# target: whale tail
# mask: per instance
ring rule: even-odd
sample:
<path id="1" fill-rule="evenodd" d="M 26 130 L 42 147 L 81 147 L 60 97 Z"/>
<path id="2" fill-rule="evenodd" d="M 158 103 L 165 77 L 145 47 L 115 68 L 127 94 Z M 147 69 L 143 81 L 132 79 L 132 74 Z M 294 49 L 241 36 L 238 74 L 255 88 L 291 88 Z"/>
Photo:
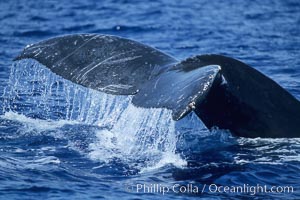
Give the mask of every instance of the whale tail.
<path id="1" fill-rule="evenodd" d="M 26 59 L 35 59 L 55 73 L 75 83 L 106 93 L 118 95 L 133 95 L 132 103 L 137 106 L 149 108 L 166 108 L 172 110 L 174 120 L 179 120 L 193 110 L 209 129 L 214 126 L 224 129 L 228 129 L 236 135 L 246 137 L 300 137 L 300 102 L 272 80 L 249 66 L 235 59 L 219 55 L 203 55 L 189 58 L 181 62 L 170 56 L 156 49 L 134 41 L 114 36 L 90 34 L 80 34 L 78 35 L 70 35 L 54 38 L 27 46 L 15 60 Z"/>

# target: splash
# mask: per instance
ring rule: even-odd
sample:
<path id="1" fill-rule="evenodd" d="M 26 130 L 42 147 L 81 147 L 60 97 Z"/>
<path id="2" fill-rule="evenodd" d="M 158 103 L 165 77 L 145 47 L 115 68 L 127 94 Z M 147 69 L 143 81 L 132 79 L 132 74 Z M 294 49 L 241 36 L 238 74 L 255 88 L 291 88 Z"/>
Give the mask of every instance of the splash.
<path id="1" fill-rule="evenodd" d="M 175 154 L 177 139 L 175 127 L 175 123 L 171 118 L 171 111 L 160 109 L 149 109 L 137 108 L 130 104 L 127 109 L 122 114 L 120 118 L 110 130 L 102 130 L 97 133 L 97 141 L 93 143 L 89 147 L 91 151 L 89 154 L 90 158 L 104 160 L 108 162 L 117 159 L 127 163 L 132 163 L 139 169 L 143 171 L 158 168 L 168 164 L 173 164 L 179 166 L 187 165 L 185 161 L 181 159 L 179 155 Z"/>
<path id="2" fill-rule="evenodd" d="M 196 123 L 193 116 L 185 118 L 191 122 L 192 126 L 186 126 L 186 122 L 177 123 L 171 119 L 171 111 L 166 109 L 150 109 L 138 108 L 130 104 L 132 96 L 118 96 L 106 94 L 77 85 L 54 74 L 48 69 L 33 60 L 26 60 L 13 63 L 8 85 L 5 89 L 3 97 L 3 104 L 2 109 L 4 118 L 17 120 L 24 124 L 30 129 L 35 129 L 39 131 L 45 131 L 45 129 L 61 129 L 64 124 L 84 124 L 98 127 L 92 135 L 96 136 L 94 141 L 88 144 L 87 155 L 90 159 L 108 163 L 116 160 L 134 165 L 139 162 L 138 170 L 158 168 L 168 164 L 173 164 L 179 166 L 187 164 L 176 152 L 176 147 L 178 140 L 178 135 L 190 132 L 195 126 L 199 127 L 200 122 Z M 80 130 L 73 134 L 81 134 Z"/>

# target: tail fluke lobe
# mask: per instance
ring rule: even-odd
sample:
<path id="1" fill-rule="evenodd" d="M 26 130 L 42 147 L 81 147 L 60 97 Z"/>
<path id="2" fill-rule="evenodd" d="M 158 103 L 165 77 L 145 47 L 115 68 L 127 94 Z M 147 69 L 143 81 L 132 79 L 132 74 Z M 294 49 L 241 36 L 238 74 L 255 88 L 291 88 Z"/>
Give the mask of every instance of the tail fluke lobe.
<path id="1" fill-rule="evenodd" d="M 173 111 L 172 116 L 174 120 L 179 120 L 194 109 L 196 105 L 205 100 L 206 97 L 214 83 L 221 79 L 220 73 L 221 68 L 216 65 L 211 65 L 196 69 L 192 71 L 186 72 L 182 70 L 178 69 L 173 69 L 163 73 L 152 79 L 144 84 L 140 91 L 134 96 L 132 100 L 133 104 L 141 107 L 158 108 L 167 108 Z"/>
<path id="2" fill-rule="evenodd" d="M 153 48 L 131 40 L 109 35 L 87 34 L 79 34 L 77 35 L 70 35 L 58 37 L 46 40 L 32 45 L 28 45 L 23 51 L 15 60 L 30 58 L 36 60 L 47 67 L 52 71 L 57 74 L 80 85 L 111 94 L 128 95 L 137 93 L 141 84 L 148 80 L 153 76 L 160 72 L 164 67 L 173 63 L 177 62 L 174 58 Z"/>

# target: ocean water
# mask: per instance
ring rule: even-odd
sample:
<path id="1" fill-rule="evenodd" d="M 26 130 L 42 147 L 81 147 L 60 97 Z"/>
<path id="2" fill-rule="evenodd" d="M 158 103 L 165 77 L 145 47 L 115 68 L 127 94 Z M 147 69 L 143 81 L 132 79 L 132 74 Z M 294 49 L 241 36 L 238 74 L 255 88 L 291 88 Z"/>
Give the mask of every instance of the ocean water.
<path id="1" fill-rule="evenodd" d="M 118 96 L 108 95 L 79 86 L 57 76 L 34 60 L 14 62 L 12 60 L 26 45 L 59 35 L 77 33 L 89 33 L 110 34 L 130 38 L 157 48 L 179 59 L 199 54 L 212 53 L 222 54 L 239 59 L 252 66 L 272 78 L 300 100 L 300 2 L 296 0 L 239 1 L 171 0 L 140 1 L 134 0 L 72 1 L 0 0 L 0 7 L 0 188 L 0 199 L 197 199 L 300 199 L 300 139 L 251 139 L 234 137 L 229 131 L 216 129 L 209 132 L 193 113 L 178 122 L 171 121 L 170 110 L 136 108 L 130 102 L 132 96 Z"/>

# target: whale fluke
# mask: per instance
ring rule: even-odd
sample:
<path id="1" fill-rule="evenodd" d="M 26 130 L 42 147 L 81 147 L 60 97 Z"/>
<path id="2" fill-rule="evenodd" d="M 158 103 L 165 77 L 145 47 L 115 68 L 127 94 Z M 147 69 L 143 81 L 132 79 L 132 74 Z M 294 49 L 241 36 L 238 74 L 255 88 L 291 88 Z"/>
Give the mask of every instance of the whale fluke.
<path id="1" fill-rule="evenodd" d="M 70 35 L 54 38 L 27 46 L 15 60 L 30 58 L 36 60 L 47 67 L 55 73 L 78 84 L 103 92 L 116 95 L 133 95 L 132 103 L 137 106 L 148 108 L 166 108 L 172 110 L 174 120 L 180 120 L 191 111 L 195 112 L 208 128 L 216 126 L 223 129 L 228 129 L 237 136 L 250 137 L 300 137 L 300 102 L 275 82 L 255 69 L 235 59 L 219 55 L 202 55 L 189 58 L 181 62 L 170 56 L 156 49 L 131 40 L 114 36 L 91 34 L 80 34 L 76 35 Z"/>

